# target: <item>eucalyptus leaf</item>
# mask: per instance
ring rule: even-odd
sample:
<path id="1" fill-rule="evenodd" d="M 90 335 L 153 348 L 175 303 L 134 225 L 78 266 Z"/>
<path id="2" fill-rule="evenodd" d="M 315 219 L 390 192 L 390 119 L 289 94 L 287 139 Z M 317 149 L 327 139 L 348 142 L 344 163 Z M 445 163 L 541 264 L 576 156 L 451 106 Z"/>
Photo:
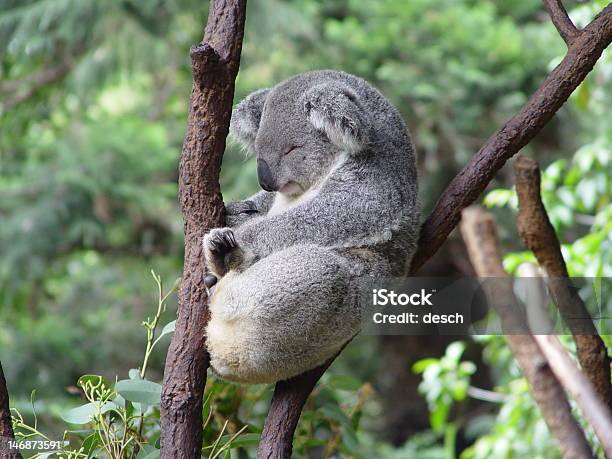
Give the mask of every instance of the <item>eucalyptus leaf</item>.
<path id="1" fill-rule="evenodd" d="M 116 387 L 117 392 L 127 400 L 134 402 L 152 405 L 156 405 L 160 403 L 161 393 L 162 388 L 160 384 L 145 380 L 129 380 L 121 380 L 117 382 Z"/>

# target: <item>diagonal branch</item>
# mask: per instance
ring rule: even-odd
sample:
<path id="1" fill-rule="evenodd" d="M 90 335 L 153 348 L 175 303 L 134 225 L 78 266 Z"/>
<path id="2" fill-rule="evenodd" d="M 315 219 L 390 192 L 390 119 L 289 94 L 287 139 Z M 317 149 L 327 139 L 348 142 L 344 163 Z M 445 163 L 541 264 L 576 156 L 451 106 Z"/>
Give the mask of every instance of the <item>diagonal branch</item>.
<path id="1" fill-rule="evenodd" d="M 460 220 L 461 211 L 474 202 L 505 163 L 511 157 L 534 138 L 559 109 L 592 69 L 604 50 L 612 40 L 612 4 L 609 4 L 578 36 L 569 48 L 566 56 L 531 97 L 525 106 L 500 129 L 489 138 L 485 144 L 451 182 L 439 199 L 432 213 L 422 227 L 418 250 L 413 260 L 411 269 L 413 274 L 436 252 Z"/>
<path id="2" fill-rule="evenodd" d="M 229 126 L 236 74 L 239 66 L 246 12 L 246 0 L 216 0 L 209 5 L 209 15 L 203 42 L 190 50 L 193 82 L 187 128 L 180 163 L 179 193 L 184 222 L 185 244 L 184 270 L 179 296 L 179 308 L 175 332 L 166 359 L 161 404 L 161 458 L 189 459 L 201 456 L 202 440 L 202 401 L 209 359 L 206 349 L 204 331 L 208 315 L 207 290 L 204 283 L 205 268 L 201 245 L 201 241 L 205 231 L 224 224 L 224 206 L 219 184 L 219 173 Z"/>
<path id="3" fill-rule="evenodd" d="M 561 36 L 568 46 L 571 45 L 580 32 L 573 23 L 562 3 L 562 0 L 544 0 L 544 4 L 550 16 L 553 23 Z"/>
<path id="4" fill-rule="evenodd" d="M 533 397 L 537 404 L 547 425 L 554 436 L 565 458 L 589 458 L 593 456 L 584 433 L 572 415 L 570 406 L 563 389 L 553 373 L 544 355 L 524 323 L 525 334 L 509 334 L 504 337 L 530 386 Z M 498 313 L 504 329 L 516 330 L 516 312 L 520 308 L 512 306 L 516 302 L 511 282 L 503 268 L 495 223 L 491 215 L 476 207 L 464 209 L 461 224 L 461 232 L 466 244 L 470 258 L 479 277 L 495 278 L 494 283 L 488 282 L 483 285 L 488 301 Z"/>
<path id="5" fill-rule="evenodd" d="M 606 405 L 612 408 L 612 385 L 610 381 L 610 359 L 605 344 L 597 332 L 586 306 L 571 283 L 561 251 L 559 241 L 542 202 L 540 194 L 540 170 L 535 160 L 519 155 L 514 164 L 516 180 L 516 187 L 519 203 L 519 210 L 517 222 L 519 233 L 523 242 L 535 255 L 539 264 L 546 272 L 550 279 L 548 283 L 551 294 L 574 338 L 578 359 L 583 370 Z"/>

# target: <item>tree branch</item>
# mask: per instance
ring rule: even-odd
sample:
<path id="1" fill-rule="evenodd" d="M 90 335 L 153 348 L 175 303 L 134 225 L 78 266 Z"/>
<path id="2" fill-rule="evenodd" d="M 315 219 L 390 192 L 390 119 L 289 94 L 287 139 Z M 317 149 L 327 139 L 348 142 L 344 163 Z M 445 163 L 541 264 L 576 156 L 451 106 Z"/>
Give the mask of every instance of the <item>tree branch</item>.
<path id="1" fill-rule="evenodd" d="M 520 155 L 514 163 L 516 186 L 519 203 L 519 211 L 517 221 L 518 230 L 525 246 L 535 254 L 539 264 L 546 272 L 549 278 L 548 284 L 551 295 L 557 305 L 575 340 L 578 359 L 583 370 L 596 389 L 598 394 L 607 406 L 612 408 L 612 389 L 610 369 L 610 359 L 605 345 L 594 326 L 586 306 L 571 283 L 556 234 L 550 222 L 540 195 L 540 170 L 536 161 Z"/>
<path id="2" fill-rule="evenodd" d="M 460 220 L 461 211 L 474 202 L 509 158 L 515 154 L 531 140 L 553 116 L 591 70 L 603 51 L 612 42 L 612 4 L 608 4 L 597 16 L 574 40 L 562 62 L 554 69 L 522 109 L 499 130 L 489 138 L 485 144 L 451 182 L 439 199 L 432 213 L 422 227 L 418 250 L 413 260 L 411 270 L 413 274 L 436 252 Z"/>
<path id="3" fill-rule="evenodd" d="M 307 399 L 317 382 L 334 360 L 330 359 L 326 364 L 285 381 L 280 381 L 276 385 L 272 400 L 261 436 L 257 458 L 265 459 L 290 458 L 292 453 L 293 435 L 298 423 L 301 412 Z"/>
<path id="4" fill-rule="evenodd" d="M 571 408 L 562 387 L 551 370 L 543 353 L 524 323 L 525 327 L 525 334 L 507 334 L 505 338 L 526 379 L 530 385 L 533 396 L 549 429 L 556 439 L 564 458 L 589 458 L 593 455 L 582 430 L 571 414 Z M 493 285 L 489 283 L 482 284 L 489 302 L 498 312 L 504 330 L 516 330 L 516 324 L 523 318 L 518 318 L 516 313 L 519 309 L 516 304 L 511 281 L 503 269 L 502 258 L 499 248 L 496 227 L 491 215 L 476 207 L 464 209 L 460 229 L 466 244 L 470 258 L 478 276 L 497 278 Z"/>
<path id="5" fill-rule="evenodd" d="M 573 23 L 563 5 L 561 0 L 544 0 L 544 4 L 550 16 L 553 23 L 561 36 L 568 46 L 572 44 L 572 43 L 580 32 Z"/>
<path id="6" fill-rule="evenodd" d="M 174 335 L 167 354 L 161 402 L 161 458 L 190 459 L 201 456 L 202 440 L 202 401 L 209 359 L 206 349 L 204 331 L 208 316 L 208 297 L 204 283 L 205 267 L 201 244 L 202 238 L 207 230 L 224 225 L 224 207 L 219 184 L 219 173 L 231 116 L 235 79 L 239 66 L 246 12 L 246 0 L 216 0 L 209 5 L 209 16 L 202 43 L 190 49 L 193 82 L 187 128 L 180 161 L 179 192 L 184 222 L 185 244 L 184 270 L 179 296 L 178 316 Z"/>
<path id="7" fill-rule="evenodd" d="M 10 410 L 9 398 L 7 386 L 1 362 L 0 363 L 0 457 L 8 459 L 21 459 L 22 457 L 19 451 L 14 449 L 8 449 L 8 440 L 15 440 L 12 424 L 12 418 Z"/>

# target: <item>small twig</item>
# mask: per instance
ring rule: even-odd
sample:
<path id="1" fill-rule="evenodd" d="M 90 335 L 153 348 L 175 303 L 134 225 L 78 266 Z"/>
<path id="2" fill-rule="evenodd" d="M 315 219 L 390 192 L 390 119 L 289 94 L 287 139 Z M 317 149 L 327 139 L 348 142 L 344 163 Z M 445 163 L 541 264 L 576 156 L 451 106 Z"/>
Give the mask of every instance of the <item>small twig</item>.
<path id="1" fill-rule="evenodd" d="M 12 418 L 10 410 L 9 398 L 7 386 L 1 362 L 0 363 L 0 457 L 8 459 L 21 459 L 22 457 L 18 450 L 15 449 L 5 450 L 9 446 L 7 441 L 14 441 L 15 439 L 12 423 Z"/>
<path id="2" fill-rule="evenodd" d="M 549 277 L 548 285 L 551 295 L 558 307 L 563 319 L 568 326 L 575 340 L 578 359 L 583 370 L 595 387 L 600 397 L 608 407 L 612 407 L 612 386 L 610 382 L 610 360 L 604 342 L 598 334 L 587 309 L 584 303 L 571 283 L 557 236 L 551 224 L 540 196 L 540 170 L 536 161 L 520 155 L 514 163 L 519 209 L 517 221 L 518 230 L 525 246 L 532 250 L 538 261 Z"/>
<path id="3" fill-rule="evenodd" d="M 531 387 L 533 397 L 541 411 L 543 417 L 551 432 L 556 439 L 564 458 L 591 458 L 593 455 L 583 432 L 571 413 L 571 408 L 562 387 L 551 370 L 544 355 L 538 346 L 533 336 L 529 334 L 525 323 L 525 334 L 508 334 L 505 338 L 518 364 Z M 517 308 L 511 281 L 503 269 L 502 258 L 499 248 L 496 227 L 491 215 L 476 207 L 463 210 L 460 228 L 477 275 L 481 277 L 494 277 L 497 282 L 491 283 L 485 282 L 483 286 L 489 302 L 499 314 L 504 330 L 510 329 L 515 330 L 517 325 L 523 324 L 523 318 L 516 315 Z"/>
<path id="4" fill-rule="evenodd" d="M 560 35 L 569 47 L 572 44 L 576 37 L 580 32 L 573 23 L 563 5 L 561 0 L 544 0 L 544 3 L 554 25 L 557 29 Z"/>
<path id="5" fill-rule="evenodd" d="M 504 394 L 472 386 L 468 386 L 467 393 L 470 397 L 475 399 L 492 403 L 503 403 L 508 400 L 508 396 Z"/>

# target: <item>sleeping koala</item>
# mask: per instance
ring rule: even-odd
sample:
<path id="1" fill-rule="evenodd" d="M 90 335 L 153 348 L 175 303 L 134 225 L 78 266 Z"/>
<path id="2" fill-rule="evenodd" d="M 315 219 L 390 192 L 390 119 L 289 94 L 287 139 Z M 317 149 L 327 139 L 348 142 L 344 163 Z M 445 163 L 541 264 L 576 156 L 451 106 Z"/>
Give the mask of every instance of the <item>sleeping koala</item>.
<path id="1" fill-rule="evenodd" d="M 292 77 L 272 88 L 256 91 L 236 106 L 232 114 L 230 133 L 246 147 L 256 153 L 258 179 L 263 190 L 245 201 L 227 205 L 228 227 L 211 230 L 204 238 L 205 257 L 213 276 L 206 278 L 210 287 L 217 281 L 210 300 L 211 317 L 206 332 L 212 367 L 217 374 L 228 380 L 245 383 L 271 383 L 286 379 L 318 366 L 334 356 L 360 330 L 360 309 L 352 287 L 360 278 L 399 275 L 405 271 L 416 247 L 420 219 L 417 201 L 417 179 L 413 144 L 399 113 L 380 92 L 360 78 L 339 71 L 314 71 Z"/>

